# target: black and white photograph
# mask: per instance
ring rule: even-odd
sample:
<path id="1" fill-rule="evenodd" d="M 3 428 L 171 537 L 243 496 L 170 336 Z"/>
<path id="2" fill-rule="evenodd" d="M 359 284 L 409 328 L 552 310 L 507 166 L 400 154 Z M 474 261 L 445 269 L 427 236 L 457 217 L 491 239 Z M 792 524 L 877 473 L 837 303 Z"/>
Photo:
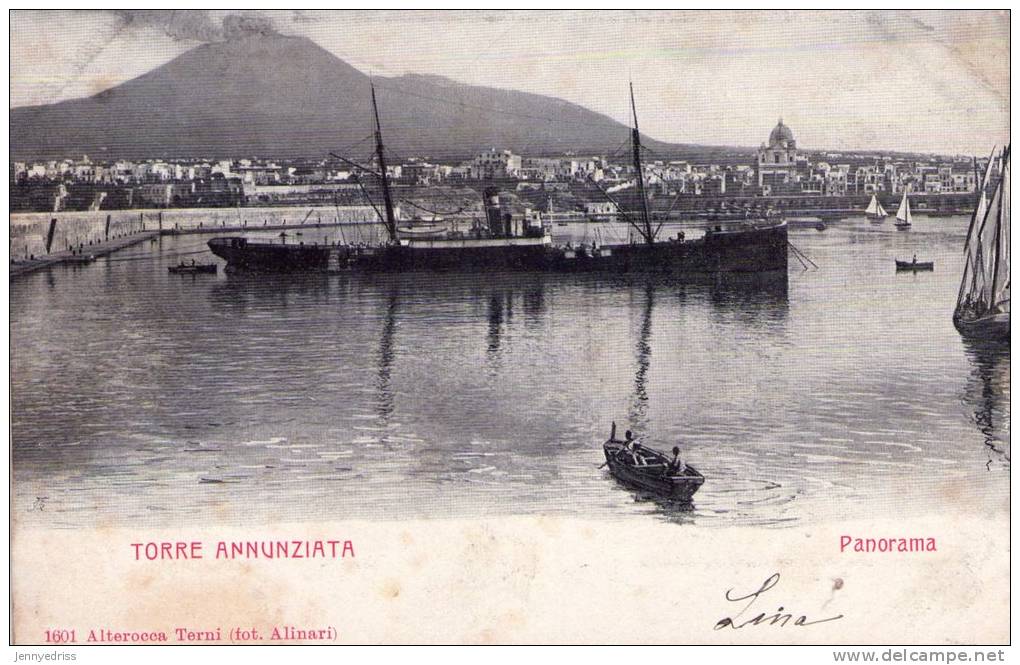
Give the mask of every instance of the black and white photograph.
<path id="1" fill-rule="evenodd" d="M 33 10 L 10 11 L 9 214 L 11 644 L 74 648 L 95 644 L 1008 644 L 1010 593 L 1010 14 L 1008 10 L 503 11 Z"/>

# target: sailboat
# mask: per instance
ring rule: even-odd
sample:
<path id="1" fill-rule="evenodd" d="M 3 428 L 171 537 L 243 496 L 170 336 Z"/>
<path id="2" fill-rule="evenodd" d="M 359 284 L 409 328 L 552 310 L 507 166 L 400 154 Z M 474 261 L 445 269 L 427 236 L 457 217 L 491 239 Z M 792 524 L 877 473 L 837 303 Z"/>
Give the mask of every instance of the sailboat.
<path id="1" fill-rule="evenodd" d="M 887 211 L 886 211 L 878 200 L 876 195 L 874 193 L 870 202 L 865 211 L 865 214 L 868 220 L 877 223 L 882 222 L 888 215 Z"/>
<path id="2" fill-rule="evenodd" d="M 984 177 L 979 188 L 978 202 L 972 219 L 965 247 L 966 263 L 953 318 L 954 324 L 960 333 L 969 338 L 985 340 L 1008 340 L 1010 336 L 1009 325 L 1010 313 L 1010 149 L 1008 145 L 1001 157 L 1001 175 L 996 181 L 991 199 L 986 198 L 993 160 L 989 160 Z"/>
<path id="3" fill-rule="evenodd" d="M 900 229 L 906 229 L 911 226 L 912 218 L 910 207 L 909 199 L 906 191 L 905 190 L 896 215 L 896 221 L 895 226 Z"/>

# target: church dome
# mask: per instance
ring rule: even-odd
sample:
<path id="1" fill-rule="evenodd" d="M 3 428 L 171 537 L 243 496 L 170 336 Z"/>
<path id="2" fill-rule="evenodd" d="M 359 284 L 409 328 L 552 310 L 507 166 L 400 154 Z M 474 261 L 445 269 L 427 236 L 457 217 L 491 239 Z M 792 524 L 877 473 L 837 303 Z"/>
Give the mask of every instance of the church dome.
<path id="1" fill-rule="evenodd" d="M 774 145 L 785 142 L 790 142 L 794 141 L 794 137 L 792 131 L 788 126 L 784 125 L 782 119 L 779 119 L 778 123 L 772 131 L 769 138 L 769 144 Z"/>

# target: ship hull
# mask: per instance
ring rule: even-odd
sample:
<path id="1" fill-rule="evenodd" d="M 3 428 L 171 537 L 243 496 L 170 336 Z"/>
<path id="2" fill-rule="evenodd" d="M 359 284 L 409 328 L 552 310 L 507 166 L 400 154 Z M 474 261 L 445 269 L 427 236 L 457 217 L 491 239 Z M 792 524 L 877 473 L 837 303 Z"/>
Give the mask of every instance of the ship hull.
<path id="1" fill-rule="evenodd" d="M 971 339 L 995 341 L 1010 341 L 1010 318 L 1009 313 L 1000 313 L 993 315 L 989 315 L 975 319 L 965 319 L 958 316 L 954 318 L 954 324 L 960 334 Z"/>
<path id="2" fill-rule="evenodd" d="M 294 245 L 252 242 L 245 238 L 231 237 L 229 238 L 215 238 L 207 243 L 214 255 L 226 260 L 228 270 L 283 273 L 283 272 L 324 272 L 328 270 L 331 248 L 327 245 Z"/>
<path id="3" fill-rule="evenodd" d="M 210 250 L 228 263 L 228 269 L 258 272 L 378 272 L 455 271 L 478 272 L 522 271 L 578 272 L 632 272 L 677 274 L 753 273 L 787 271 L 787 225 L 782 224 L 710 233 L 701 239 L 685 242 L 675 241 L 573 248 L 552 246 L 547 238 L 465 239 L 404 240 L 397 244 L 371 248 L 333 245 L 297 245 L 250 241 L 245 238 L 215 238 L 209 241 Z"/>
<path id="4" fill-rule="evenodd" d="M 787 224 L 782 224 L 743 230 L 710 233 L 702 239 L 685 242 L 658 242 L 652 245 L 641 243 L 605 246 L 592 251 L 574 252 L 558 251 L 551 262 L 557 271 L 634 272 L 676 274 L 752 273 L 786 271 L 788 255 Z"/>

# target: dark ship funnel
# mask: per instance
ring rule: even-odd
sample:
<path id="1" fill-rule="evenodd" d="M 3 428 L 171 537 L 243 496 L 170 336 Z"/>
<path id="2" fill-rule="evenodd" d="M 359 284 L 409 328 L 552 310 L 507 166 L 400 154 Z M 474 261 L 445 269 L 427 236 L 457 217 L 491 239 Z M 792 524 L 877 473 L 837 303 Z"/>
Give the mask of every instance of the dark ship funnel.
<path id="1" fill-rule="evenodd" d="M 483 203 L 489 232 L 493 237 L 503 236 L 505 231 L 501 213 L 498 187 L 486 187 L 483 193 Z"/>

